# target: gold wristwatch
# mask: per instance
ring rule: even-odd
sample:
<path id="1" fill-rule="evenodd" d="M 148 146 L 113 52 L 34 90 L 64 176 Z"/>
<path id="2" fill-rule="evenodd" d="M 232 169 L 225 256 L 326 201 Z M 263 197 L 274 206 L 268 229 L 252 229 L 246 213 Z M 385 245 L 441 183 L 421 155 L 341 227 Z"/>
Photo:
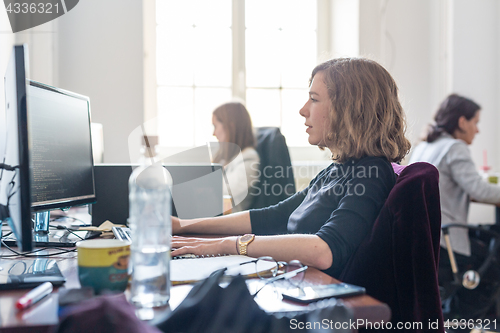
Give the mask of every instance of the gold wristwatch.
<path id="1" fill-rule="evenodd" d="M 238 254 L 243 255 L 247 255 L 247 246 L 255 239 L 255 235 L 253 234 L 246 234 L 238 238 L 237 242 L 237 246 Z"/>

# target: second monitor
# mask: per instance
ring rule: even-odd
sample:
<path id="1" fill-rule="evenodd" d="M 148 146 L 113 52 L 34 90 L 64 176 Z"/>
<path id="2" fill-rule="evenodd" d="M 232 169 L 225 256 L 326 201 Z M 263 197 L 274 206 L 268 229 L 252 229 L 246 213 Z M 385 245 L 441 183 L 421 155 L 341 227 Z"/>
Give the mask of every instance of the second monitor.
<path id="1" fill-rule="evenodd" d="M 208 217 L 221 215 L 223 210 L 223 187 L 222 166 L 217 164 L 177 164 L 173 165 L 164 165 L 171 174 L 173 182 L 173 197 L 172 214 L 181 218 L 187 218 Z M 92 224 L 96 226 L 107 220 L 117 224 L 126 224 L 129 215 L 128 182 L 133 166 L 129 164 L 96 164 L 95 169 L 95 181 L 97 201 L 92 207 Z"/>

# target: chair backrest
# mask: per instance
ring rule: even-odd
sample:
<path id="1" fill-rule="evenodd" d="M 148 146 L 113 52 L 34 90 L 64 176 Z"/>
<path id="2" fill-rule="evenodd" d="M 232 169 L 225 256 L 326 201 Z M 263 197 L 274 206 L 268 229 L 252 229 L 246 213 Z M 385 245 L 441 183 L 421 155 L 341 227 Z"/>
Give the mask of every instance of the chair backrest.
<path id="1" fill-rule="evenodd" d="M 367 236 L 342 272 L 340 280 L 365 287 L 369 295 L 388 304 L 392 312 L 392 323 L 421 323 L 422 327 L 413 327 L 404 331 L 425 332 L 444 332 L 443 319 L 438 283 L 438 270 L 441 215 L 438 183 L 439 173 L 435 167 L 427 163 L 414 163 L 402 169 L 394 170 L 400 172 L 396 184 L 390 193 L 373 227 L 371 234 Z M 436 327 L 430 327 L 433 322 Z"/>
<path id="2" fill-rule="evenodd" d="M 257 144 L 256 149 L 260 158 L 260 177 L 258 186 L 260 190 L 252 203 L 251 208 L 261 208 L 273 205 L 293 195 L 296 191 L 291 161 L 285 138 L 277 127 L 262 127 L 256 129 L 256 140 Z"/>

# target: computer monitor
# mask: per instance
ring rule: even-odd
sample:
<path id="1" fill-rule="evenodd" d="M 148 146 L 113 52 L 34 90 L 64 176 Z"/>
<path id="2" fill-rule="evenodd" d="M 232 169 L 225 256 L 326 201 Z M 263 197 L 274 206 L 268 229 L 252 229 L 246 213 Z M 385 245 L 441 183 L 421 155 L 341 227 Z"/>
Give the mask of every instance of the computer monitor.
<path id="1" fill-rule="evenodd" d="M 31 251 L 33 246 L 32 239 L 32 226 L 30 206 L 31 191 L 30 186 L 28 125 L 27 96 L 27 86 L 26 79 L 28 72 L 27 50 L 25 46 L 14 46 L 4 78 L 5 92 L 5 109 L 0 108 L 0 216 L 0 220 L 7 221 L 17 241 L 18 247 L 23 251 Z"/>
<path id="2" fill-rule="evenodd" d="M 18 178 L 14 182 L 2 175 L 1 182 L 3 195 L 0 199 L 2 218 L 12 222 L 12 228 L 18 244 L 25 252 L 33 246 L 30 241 L 33 235 L 37 246 L 72 246 L 80 239 L 72 233 L 58 231 L 53 235 L 49 235 L 49 210 L 62 209 L 95 202 L 94 173 L 92 150 L 90 111 L 90 98 L 27 79 L 27 54 L 25 46 L 16 46 L 5 78 L 7 134 L 4 157 L 6 161 L 2 166 L 3 175 L 9 171 Z M 35 213 L 34 235 L 32 231 L 31 212 Z M 19 190 L 13 192 L 13 185 L 21 186 Z M 13 240 L 7 240 L 8 244 L 12 244 Z M 18 142 L 16 147 L 14 141 Z"/>
<path id="3" fill-rule="evenodd" d="M 73 233 L 54 230 L 49 233 L 50 210 L 57 209 L 63 209 L 96 202 L 92 146 L 90 108 L 90 101 L 88 97 L 34 81 L 28 80 L 27 92 L 28 102 L 30 156 L 31 208 L 35 212 L 34 237 L 36 246 L 73 246 L 80 239 Z"/>
<path id="4" fill-rule="evenodd" d="M 36 212 L 67 208 L 74 206 L 95 203 L 94 168 L 92 150 L 90 109 L 89 98 L 81 95 L 33 81 L 29 81 L 27 88 L 29 111 L 29 138 L 31 146 L 30 152 L 31 204 L 32 210 Z"/>
<path id="5" fill-rule="evenodd" d="M 172 177 L 172 215 L 187 219 L 223 215 L 223 185 L 222 166 L 218 164 L 163 164 Z M 129 193 L 128 182 L 133 169 L 138 165 L 126 164 L 96 164 L 95 171 L 97 203 L 92 206 L 92 225 L 97 226 L 107 220 L 117 224 L 126 224 L 129 216 Z"/>

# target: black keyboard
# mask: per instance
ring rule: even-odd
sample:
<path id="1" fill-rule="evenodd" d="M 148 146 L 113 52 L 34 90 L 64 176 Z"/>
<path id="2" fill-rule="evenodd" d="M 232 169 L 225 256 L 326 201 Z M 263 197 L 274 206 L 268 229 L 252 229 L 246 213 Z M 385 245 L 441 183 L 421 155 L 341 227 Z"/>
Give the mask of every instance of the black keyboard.
<path id="1" fill-rule="evenodd" d="M 114 234 L 116 239 L 124 240 L 127 241 L 132 242 L 131 237 L 131 232 L 130 228 L 126 227 L 112 227 L 113 234 Z M 174 259 L 183 259 L 196 258 L 205 257 L 203 256 L 197 256 L 193 254 L 186 254 L 178 256 L 171 258 Z"/>

